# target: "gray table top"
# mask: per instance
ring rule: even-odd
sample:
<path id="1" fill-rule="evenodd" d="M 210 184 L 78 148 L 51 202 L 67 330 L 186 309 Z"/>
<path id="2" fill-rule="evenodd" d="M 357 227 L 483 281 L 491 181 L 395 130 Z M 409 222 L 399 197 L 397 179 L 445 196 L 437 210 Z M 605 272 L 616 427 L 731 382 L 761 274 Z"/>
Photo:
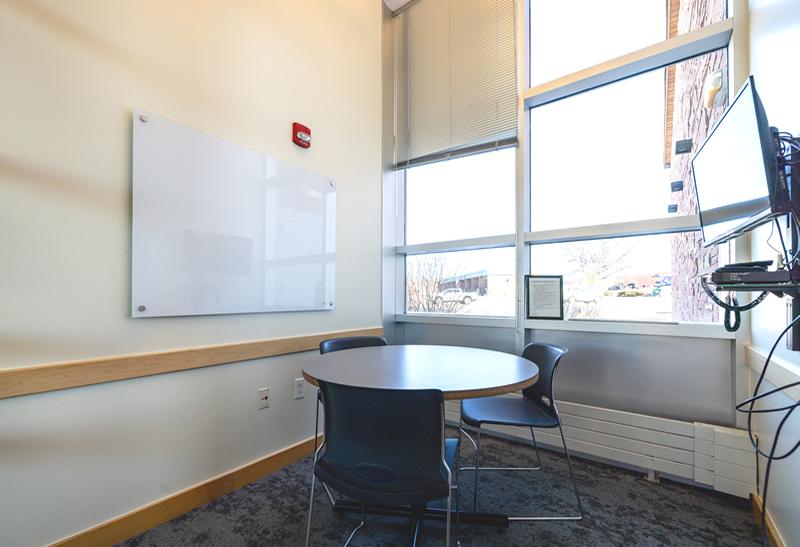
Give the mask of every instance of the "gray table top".
<path id="1" fill-rule="evenodd" d="M 309 357 L 303 367 L 303 376 L 310 383 L 318 386 L 318 379 L 329 382 L 360 387 L 391 389 L 440 389 L 445 399 L 461 399 L 497 395 L 517 391 L 536 383 L 539 375 L 538 367 L 530 361 L 515 355 L 485 349 L 451 346 L 419 345 L 389 345 L 345 350 Z"/>

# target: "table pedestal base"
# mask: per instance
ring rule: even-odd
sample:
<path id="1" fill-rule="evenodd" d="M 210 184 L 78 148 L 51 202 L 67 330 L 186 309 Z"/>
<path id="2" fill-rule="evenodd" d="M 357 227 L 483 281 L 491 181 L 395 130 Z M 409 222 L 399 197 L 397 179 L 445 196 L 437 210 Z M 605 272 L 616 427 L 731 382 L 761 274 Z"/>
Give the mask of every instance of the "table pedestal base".
<path id="1" fill-rule="evenodd" d="M 469 524 L 509 528 L 509 516 L 502 514 L 460 511 L 458 517 L 460 524 Z M 412 518 L 411 507 L 386 505 L 366 504 L 363 511 L 367 514 Z M 338 512 L 351 512 L 362 513 L 362 503 L 346 500 L 340 500 L 335 503 L 334 510 Z M 438 508 L 426 508 L 423 519 L 446 521 L 446 510 Z M 451 515 L 451 523 L 455 524 L 455 510 Z"/>

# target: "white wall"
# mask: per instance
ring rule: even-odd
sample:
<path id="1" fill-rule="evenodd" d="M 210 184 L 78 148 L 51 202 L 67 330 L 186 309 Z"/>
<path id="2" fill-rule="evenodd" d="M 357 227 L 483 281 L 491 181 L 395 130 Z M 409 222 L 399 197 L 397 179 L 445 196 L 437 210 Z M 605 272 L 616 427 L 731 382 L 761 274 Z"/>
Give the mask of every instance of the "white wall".
<path id="1" fill-rule="evenodd" d="M 749 13 L 750 69 L 755 78 L 757 90 L 763 101 L 770 124 L 784 130 L 800 135 L 800 73 L 786 63 L 786 55 L 797 50 L 800 39 L 800 0 L 750 0 Z M 787 545 L 800 545 L 800 522 L 797 518 L 800 501 L 800 453 L 788 460 L 776 462 L 773 467 L 768 498 L 768 508 Z M 751 312 L 751 343 L 767 353 L 775 338 L 786 325 L 786 300 L 771 296 Z M 775 252 L 767 247 L 766 240 L 770 230 L 768 226 L 760 229 L 753 235 L 751 242 L 753 259 L 774 259 Z M 762 444 L 770 445 L 779 417 L 760 416 L 753 422 Z M 797 411 L 784 428 L 781 437 L 793 442 L 800 438 L 800 418 Z M 788 351 L 782 341 L 776 353 L 779 358 L 800 366 L 800 352 Z M 787 397 L 779 397 L 770 402 L 778 405 L 791 402 Z M 778 247 L 777 236 L 772 243 Z M 765 385 L 763 391 L 775 386 Z M 762 459 L 761 468 L 763 474 L 764 464 Z"/>
<path id="2" fill-rule="evenodd" d="M 58 361 L 376 326 L 380 325 L 381 211 L 381 3 L 370 0 L 323 0 L 295 2 L 44 0 L 0 0 L 0 273 L 0 367 L 7 368 Z M 291 381 L 300 374 L 302 356 L 287 356 L 0 401 L 0 545 L 36 545 L 61 538 L 309 437 L 313 428 L 313 397 L 291 400 Z M 337 310 L 324 312 L 130 320 L 129 316 L 130 273 L 130 111 L 138 107 L 329 175 L 337 182 Z M 311 126 L 315 144 L 306 152 L 289 143 L 291 121 Z M 256 411 L 256 387 L 273 386 L 272 408 Z"/>

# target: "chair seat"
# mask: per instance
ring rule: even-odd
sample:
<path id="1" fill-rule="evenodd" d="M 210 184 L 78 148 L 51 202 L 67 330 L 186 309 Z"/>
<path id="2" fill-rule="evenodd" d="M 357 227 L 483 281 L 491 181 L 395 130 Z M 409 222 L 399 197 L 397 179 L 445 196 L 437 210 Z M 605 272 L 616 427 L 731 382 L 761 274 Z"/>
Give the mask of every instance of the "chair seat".
<path id="1" fill-rule="evenodd" d="M 497 397 L 466 399 L 461 402 L 461 415 L 463 422 L 473 427 L 479 428 L 483 424 L 495 424 L 528 427 L 553 428 L 558 426 L 558 418 L 551 410 L 539 405 L 524 397 Z"/>
<path id="2" fill-rule="evenodd" d="M 325 462 L 324 454 L 316 464 L 314 472 L 321 481 L 348 497 L 361 502 L 368 503 L 394 505 L 417 505 L 448 496 L 449 491 L 446 473 L 443 468 L 440 476 L 422 478 L 418 477 L 405 477 L 394 474 L 390 469 L 365 463 L 359 465 L 354 469 Z M 445 460 L 453 475 L 455 472 L 455 461 L 459 448 L 459 438 L 446 438 L 445 443 Z"/>

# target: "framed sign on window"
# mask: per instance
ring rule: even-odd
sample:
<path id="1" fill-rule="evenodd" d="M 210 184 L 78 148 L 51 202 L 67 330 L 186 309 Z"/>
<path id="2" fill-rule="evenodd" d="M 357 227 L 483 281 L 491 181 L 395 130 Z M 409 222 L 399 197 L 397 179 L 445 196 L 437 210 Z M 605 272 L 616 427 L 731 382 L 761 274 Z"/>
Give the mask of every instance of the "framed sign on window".
<path id="1" fill-rule="evenodd" d="M 563 275 L 526 275 L 526 315 L 528 319 L 563 319 Z"/>

